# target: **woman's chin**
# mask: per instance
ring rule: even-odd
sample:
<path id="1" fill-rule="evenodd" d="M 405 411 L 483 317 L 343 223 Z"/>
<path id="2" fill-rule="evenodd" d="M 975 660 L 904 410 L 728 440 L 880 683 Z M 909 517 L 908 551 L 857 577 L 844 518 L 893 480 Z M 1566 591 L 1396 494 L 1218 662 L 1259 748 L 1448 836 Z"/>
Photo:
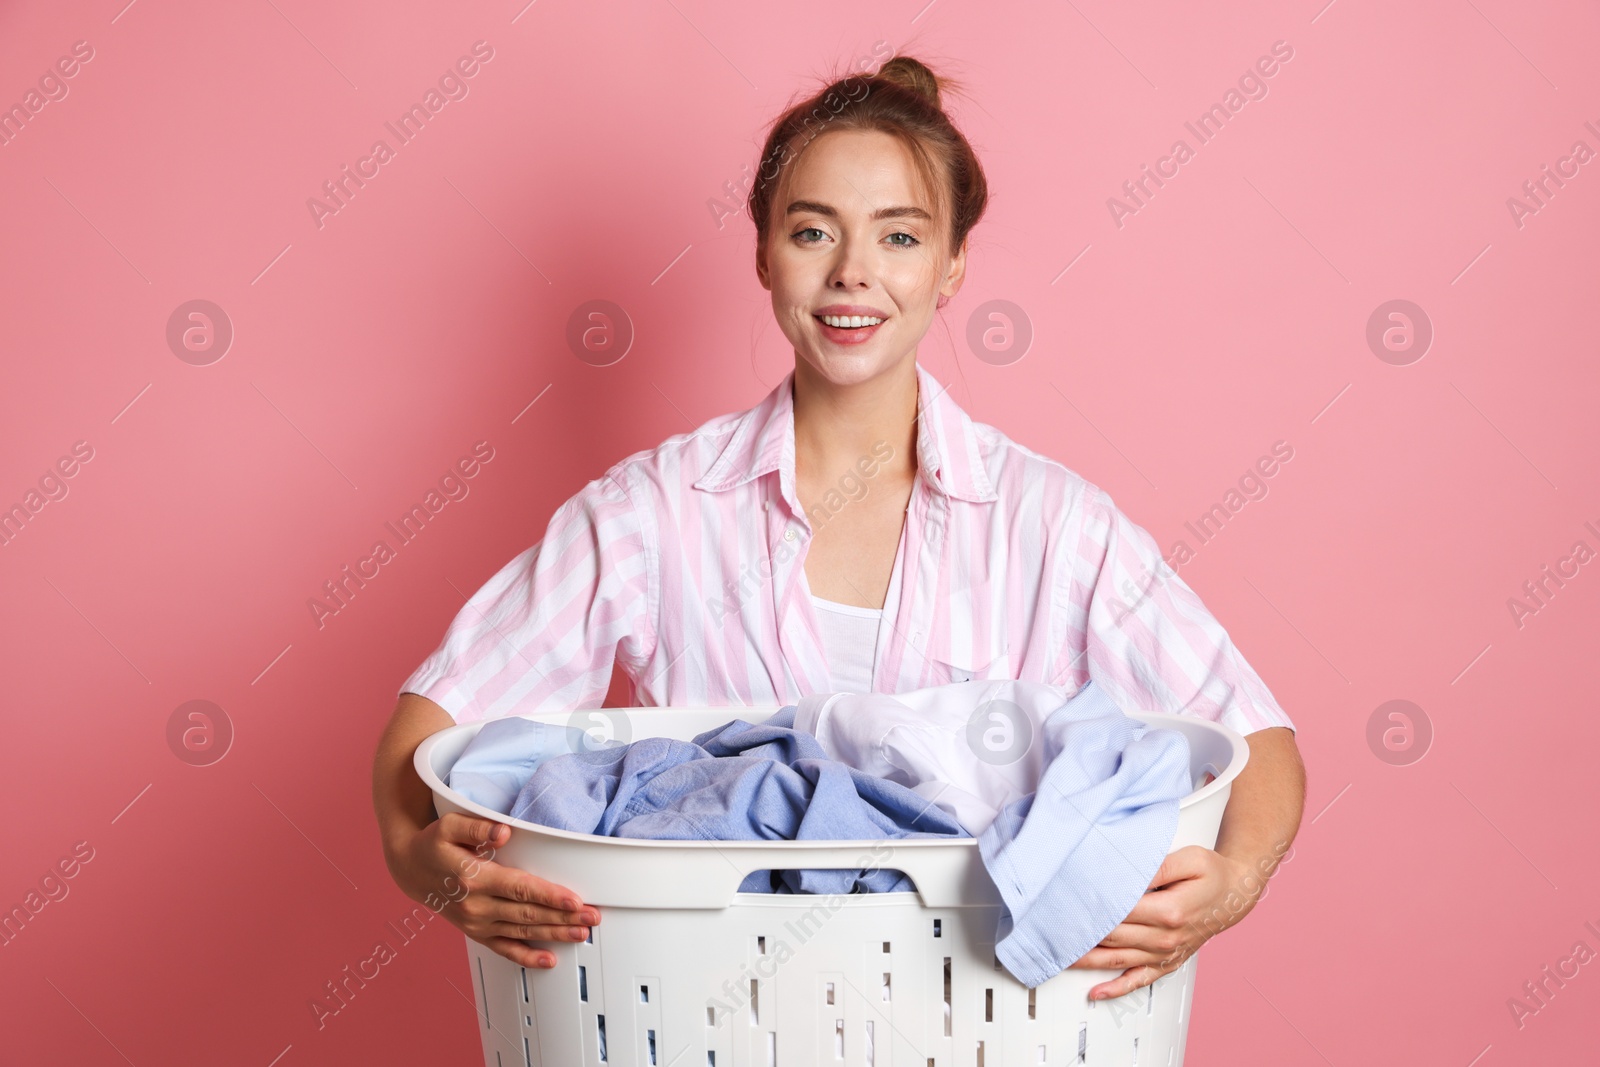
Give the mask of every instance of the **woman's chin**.
<path id="1" fill-rule="evenodd" d="M 876 378 L 897 366 L 906 356 L 886 357 L 880 352 L 853 352 L 841 349 L 837 346 L 825 346 L 825 350 L 806 353 L 801 356 L 812 368 L 816 376 L 836 386 L 853 385 Z"/>

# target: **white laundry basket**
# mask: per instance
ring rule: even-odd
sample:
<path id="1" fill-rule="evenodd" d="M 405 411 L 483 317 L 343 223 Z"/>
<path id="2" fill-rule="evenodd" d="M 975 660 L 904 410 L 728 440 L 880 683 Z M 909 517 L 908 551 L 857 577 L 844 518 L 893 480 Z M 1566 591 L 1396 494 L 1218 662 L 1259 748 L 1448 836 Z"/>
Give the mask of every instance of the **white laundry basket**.
<path id="1" fill-rule="evenodd" d="M 602 914 L 587 943 L 540 943 L 558 959 L 553 969 L 525 969 L 467 938 L 486 1067 L 1054 1067 L 1177 1067 L 1182 1064 L 1197 958 L 1127 997 L 1091 1002 L 1087 990 L 1119 972 L 1069 969 L 1031 991 L 998 965 L 992 949 L 1001 900 L 972 838 L 842 842 L 668 841 L 597 837 L 515 820 L 468 800 L 444 785 L 450 769 L 482 722 L 449 727 L 419 745 L 414 766 L 434 792 L 438 813 L 462 812 L 511 825 L 511 837 L 493 859 L 565 886 Z M 1214 847 L 1231 784 L 1249 757 L 1245 739 L 1226 727 L 1191 716 L 1136 712 L 1130 717 L 1187 735 L 1196 790 L 1182 800 L 1173 850 L 1192 844 Z M 762 869 L 898 869 L 914 880 L 917 892 L 822 895 L 737 892 L 744 875 Z M 761 722 L 778 708 L 612 708 L 600 714 L 625 716 L 633 740 L 656 736 L 687 739 L 735 718 Z M 568 712 L 528 717 L 557 725 L 570 721 Z"/>

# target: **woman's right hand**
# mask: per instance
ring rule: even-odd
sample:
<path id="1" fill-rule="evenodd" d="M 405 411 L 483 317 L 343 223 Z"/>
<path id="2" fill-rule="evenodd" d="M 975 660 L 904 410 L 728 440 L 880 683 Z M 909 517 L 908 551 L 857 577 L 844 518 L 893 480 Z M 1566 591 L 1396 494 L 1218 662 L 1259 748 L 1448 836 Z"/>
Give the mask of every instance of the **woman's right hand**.
<path id="1" fill-rule="evenodd" d="M 524 871 L 493 862 L 495 851 L 509 840 L 509 826 L 460 813 L 447 813 L 385 850 L 391 875 L 406 894 L 449 920 L 469 937 L 521 966 L 547 968 L 555 966 L 555 954 L 527 945 L 526 941 L 584 941 L 600 918 L 598 908 L 583 905 L 574 892 Z"/>
<path id="2" fill-rule="evenodd" d="M 373 799 L 384 855 L 392 877 L 406 895 L 442 915 L 469 937 L 524 967 L 554 967 L 555 954 L 524 944 L 528 941 L 583 941 L 600 918 L 598 908 L 583 905 L 574 892 L 524 871 L 494 863 L 494 853 L 510 839 L 510 826 L 455 812 L 437 818 L 432 791 L 413 769 L 414 752 L 423 739 L 454 724 L 445 709 L 420 694 L 403 692 L 378 743 L 373 764 Z"/>

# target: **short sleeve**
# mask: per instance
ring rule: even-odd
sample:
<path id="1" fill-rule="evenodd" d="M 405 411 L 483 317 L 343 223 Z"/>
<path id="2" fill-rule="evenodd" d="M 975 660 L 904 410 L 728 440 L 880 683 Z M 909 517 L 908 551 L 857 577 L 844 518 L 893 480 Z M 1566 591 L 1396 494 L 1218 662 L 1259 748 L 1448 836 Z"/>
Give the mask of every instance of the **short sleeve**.
<path id="1" fill-rule="evenodd" d="M 511 715 L 602 706 L 617 658 L 634 668 L 648 661 L 655 647 L 653 579 L 654 556 L 633 498 L 622 482 L 627 470 L 614 468 L 563 503 L 552 516 L 541 539 L 508 562 L 469 598 L 450 624 L 439 647 L 404 681 L 399 691 L 420 694 L 440 705 L 459 723 Z"/>
<path id="2" fill-rule="evenodd" d="M 1190 714 L 1219 722 L 1243 735 L 1274 726 L 1295 726 L 1215 617 L 1163 558 L 1153 537 L 1121 512 L 1104 490 L 1084 482 L 1081 529 L 1075 554 L 1069 612 L 1072 616 L 1061 674 L 1074 661 L 1081 667 L 1086 659 L 1088 673 L 1122 709 Z"/>

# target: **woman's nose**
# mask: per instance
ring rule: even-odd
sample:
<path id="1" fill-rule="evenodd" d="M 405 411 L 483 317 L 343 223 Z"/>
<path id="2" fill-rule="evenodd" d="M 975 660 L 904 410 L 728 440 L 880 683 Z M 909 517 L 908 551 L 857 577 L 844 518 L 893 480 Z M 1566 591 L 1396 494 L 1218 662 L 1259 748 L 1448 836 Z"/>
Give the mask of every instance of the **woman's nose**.
<path id="1" fill-rule="evenodd" d="M 835 265 L 830 281 L 831 286 L 847 288 L 856 287 L 870 287 L 869 273 L 863 265 L 852 259 L 842 255 L 839 263 Z"/>

